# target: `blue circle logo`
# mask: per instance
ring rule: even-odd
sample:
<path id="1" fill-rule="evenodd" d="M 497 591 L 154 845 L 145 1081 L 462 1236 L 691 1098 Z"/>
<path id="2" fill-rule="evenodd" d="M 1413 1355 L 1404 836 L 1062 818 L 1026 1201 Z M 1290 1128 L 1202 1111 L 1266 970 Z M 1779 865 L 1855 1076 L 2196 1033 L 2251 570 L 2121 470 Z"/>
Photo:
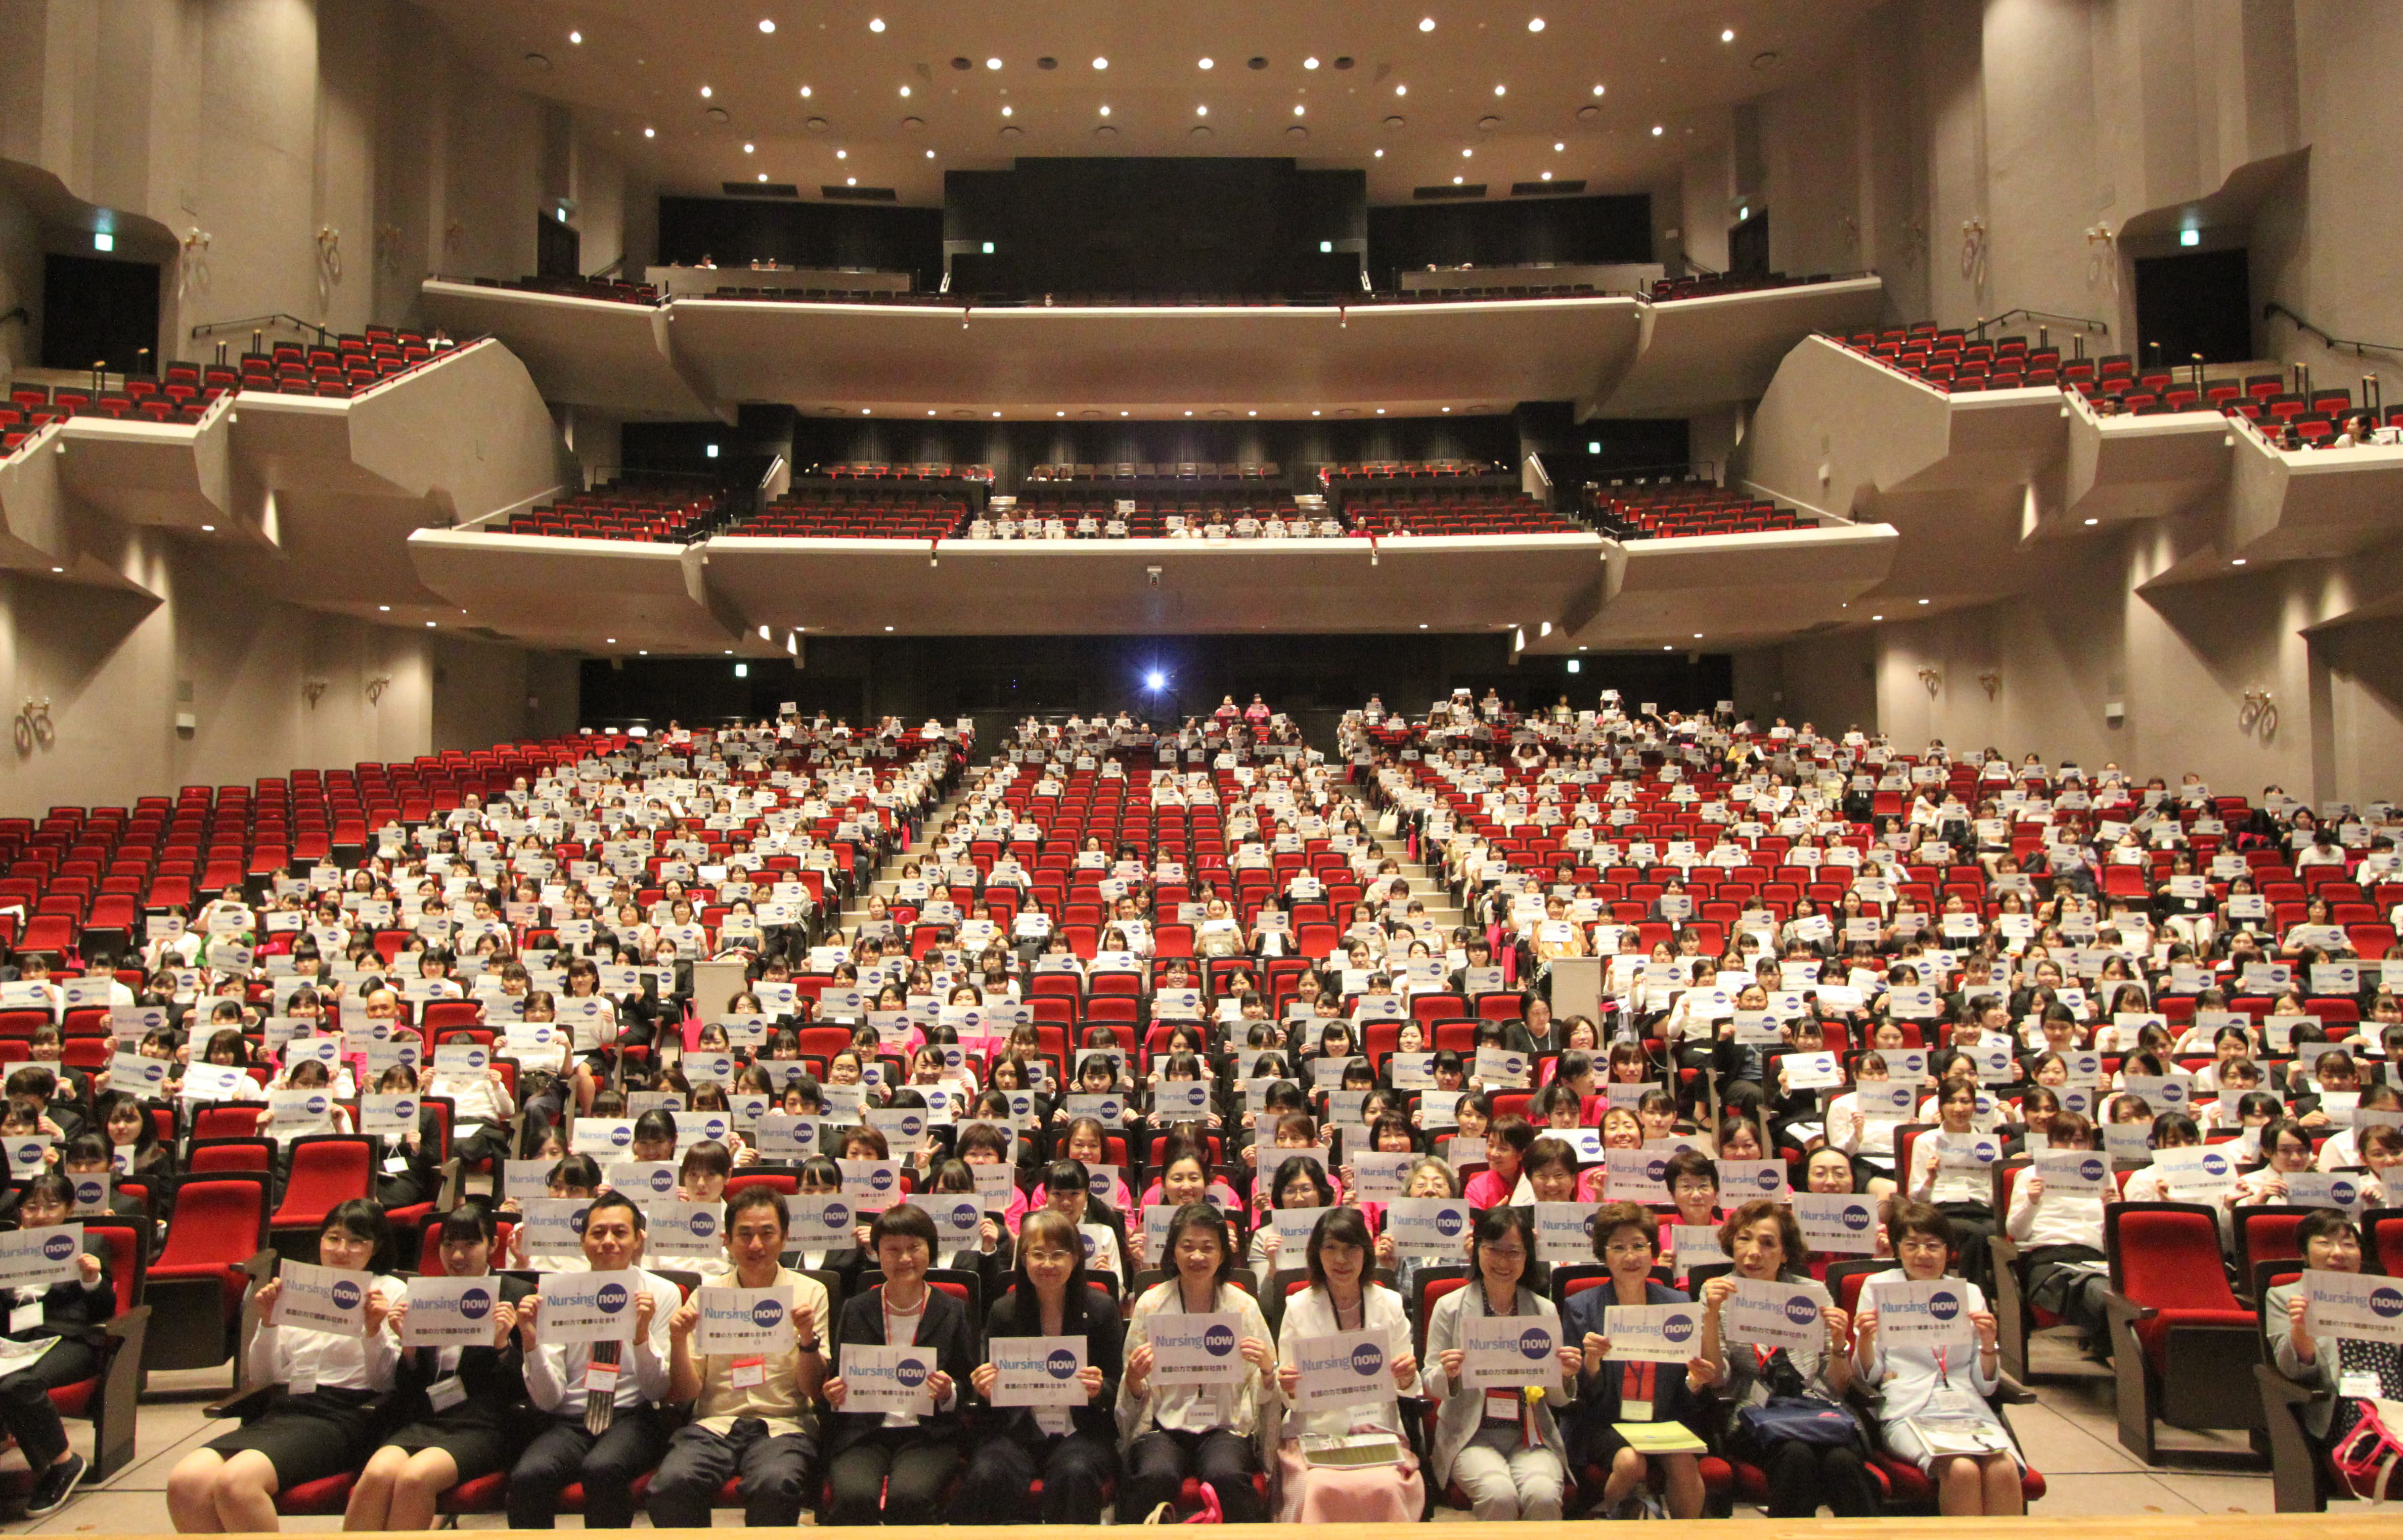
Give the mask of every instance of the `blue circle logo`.
<path id="1" fill-rule="evenodd" d="M 493 1302 L 491 1293 L 483 1288 L 470 1288 L 462 1292 L 458 1303 L 459 1313 L 465 1320 L 471 1322 L 480 1321 L 488 1316 Z"/>
<path id="2" fill-rule="evenodd" d="M 2207 1151 L 2202 1158 L 2200 1163 L 2202 1169 L 2206 1174 L 2215 1177 L 2227 1174 L 2230 1169 L 2227 1158 L 2215 1151 Z"/>
<path id="3" fill-rule="evenodd" d="M 1539 1360 L 1547 1356 L 1550 1351 L 1550 1340 L 1549 1333 L 1540 1328 L 1531 1328 L 1523 1332 L 1518 1346 L 1522 1355 L 1531 1360 Z"/>
<path id="4" fill-rule="evenodd" d="M 1077 1356 L 1068 1349 L 1055 1349 L 1045 1360 L 1045 1372 L 1052 1379 L 1063 1381 L 1074 1378 L 1078 1371 Z"/>
<path id="5" fill-rule="evenodd" d="M 612 1282 L 602 1286 L 595 1294 L 595 1306 L 604 1314 L 614 1314 L 623 1310 L 629 1302 L 629 1292 L 624 1285 Z"/>
<path id="6" fill-rule="evenodd" d="M 1202 1344 L 1205 1351 L 1213 1357 L 1223 1357 L 1235 1349 L 1236 1339 L 1233 1330 L 1223 1325 L 1214 1325 L 1205 1331 Z"/>
<path id="7" fill-rule="evenodd" d="M 927 1370 L 923 1359 L 904 1359 L 896 1367 L 895 1372 L 896 1380 L 904 1389 L 915 1391 L 924 1385 L 927 1378 Z"/>
<path id="8" fill-rule="evenodd" d="M 888 1191 L 893 1187 L 896 1178 L 892 1170 L 880 1168 L 871 1172 L 868 1180 L 871 1190 L 881 1193 Z"/>
<path id="9" fill-rule="evenodd" d="M 405 1098 L 394 1103 L 393 1116 L 401 1119 L 414 1119 L 417 1110 L 413 1103 Z"/>
<path id="10" fill-rule="evenodd" d="M 1927 1303 L 1928 1314 L 1938 1323 L 1950 1323 L 1959 1315 L 1961 1309 L 1961 1301 L 1958 1296 L 1949 1291 L 1938 1291 L 1930 1297 Z"/>
<path id="11" fill-rule="evenodd" d="M 716 1216 L 713 1211 L 702 1210 L 692 1214 L 689 1223 L 689 1230 L 693 1239 L 704 1241 L 715 1238 L 716 1231 Z"/>
<path id="12" fill-rule="evenodd" d="M 2382 1285 L 2373 1288 L 2369 1297 L 2369 1309 L 2382 1319 L 2392 1319 L 2403 1314 L 2403 1293 L 2391 1286 Z"/>
<path id="13" fill-rule="evenodd" d="M 1773 1165 L 1765 1163 L 1756 1175 L 1757 1188 L 1764 1194 L 1773 1194 L 1778 1190 L 1781 1184 L 1777 1171 Z"/>
<path id="14" fill-rule="evenodd" d="M 2098 1183 L 2104 1180 L 2108 1172 L 2105 1163 L 2100 1157 L 2088 1156 L 2079 1162 L 2077 1169 L 2080 1176 L 2086 1181 Z"/>
<path id="15" fill-rule="evenodd" d="M 2330 1200 L 2335 1205 L 2349 1207 L 2359 1201 L 2360 1192 L 2354 1184 L 2346 1179 L 2339 1178 L 2331 1182 L 2329 1189 Z"/>
<path id="16" fill-rule="evenodd" d="M 664 1195 L 674 1187 L 674 1174 L 669 1170 L 663 1168 L 651 1172 L 650 1184 L 655 1195 Z"/>
<path id="17" fill-rule="evenodd" d="M 330 1291 L 332 1303 L 338 1309 L 346 1311 L 359 1307 L 363 1301 L 364 1294 L 357 1283 L 345 1279 L 336 1281 Z M 59 1237 L 45 1244 L 45 1255 L 55 1260 L 62 1260 L 66 1253 L 59 1247 L 66 1238 Z"/>
<path id="18" fill-rule="evenodd" d="M 900 1130 L 904 1137 L 914 1139 L 923 1135 L 925 1126 L 924 1117 L 912 1111 L 905 1114 L 900 1122 Z"/>
<path id="19" fill-rule="evenodd" d="M 1363 1378 L 1370 1378 L 1381 1372 L 1385 1364 L 1382 1351 L 1374 1342 L 1364 1342 L 1355 1346 L 1350 1360 L 1354 1372 Z"/>
<path id="20" fill-rule="evenodd" d="M 981 1218 L 980 1212 L 972 1201 L 956 1204 L 952 1212 L 952 1224 L 955 1228 L 965 1229 L 979 1226 Z"/>
<path id="21" fill-rule="evenodd" d="M 1784 1313 L 1789 1322 L 1798 1325 L 1809 1325 L 1818 1314 L 1815 1307 L 1808 1297 L 1798 1295 L 1790 1297 L 1784 1306 Z"/>
<path id="22" fill-rule="evenodd" d="M 755 1326 L 762 1330 L 771 1330 L 783 1323 L 785 1317 L 785 1309 L 781 1301 L 771 1297 L 758 1299 L 753 1306 L 751 1314 Z"/>
<path id="23" fill-rule="evenodd" d="M 850 1227 L 852 1218 L 849 1207 L 845 1203 L 829 1201 L 821 1214 L 821 1224 L 828 1229 L 840 1229 Z"/>
<path id="24" fill-rule="evenodd" d="M 1695 1323 L 1691 1316 L 1684 1314 L 1672 1314 L 1665 1319 L 1662 1329 L 1664 1339 L 1672 1344 L 1682 1344 L 1690 1339 L 1695 1329 Z"/>
<path id="25" fill-rule="evenodd" d="M 1458 1238 L 1464 1227 L 1463 1215 L 1457 1209 L 1447 1209 L 1438 1212 L 1434 1225 L 1438 1234 L 1445 1239 Z"/>
<path id="26" fill-rule="evenodd" d="M 313 1117 L 325 1115 L 328 1105 L 327 1099 L 322 1095 L 312 1095 L 304 1104 L 307 1112 Z"/>
<path id="27" fill-rule="evenodd" d="M 1870 1228 L 1871 1216 L 1866 1206 L 1856 1203 L 1846 1206 L 1841 1212 L 1840 1220 L 1846 1229 L 1855 1234 L 1865 1232 Z"/>
<path id="28" fill-rule="evenodd" d="M 632 1125 L 620 1125 L 610 1130 L 610 1139 L 613 1145 L 621 1148 L 630 1146 L 632 1140 Z"/>

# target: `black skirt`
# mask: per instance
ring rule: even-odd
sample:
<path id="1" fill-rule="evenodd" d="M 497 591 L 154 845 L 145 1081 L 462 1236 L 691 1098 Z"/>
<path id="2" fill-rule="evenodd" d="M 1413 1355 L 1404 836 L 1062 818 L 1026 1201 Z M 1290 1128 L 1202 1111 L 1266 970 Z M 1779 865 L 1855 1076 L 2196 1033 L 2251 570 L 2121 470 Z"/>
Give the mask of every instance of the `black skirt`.
<path id="1" fill-rule="evenodd" d="M 496 1417 L 492 1409 L 468 1403 L 416 1419 L 384 1437 L 381 1446 L 398 1448 L 412 1454 L 431 1448 L 451 1455 L 462 1482 L 512 1468 L 535 1432 L 536 1420 L 519 1408 L 516 1418 Z"/>
<path id="2" fill-rule="evenodd" d="M 205 1448 L 223 1456 L 252 1450 L 265 1455 L 274 1469 L 279 1489 L 284 1490 L 361 1468 L 377 1443 L 377 1392 L 326 1388 L 299 1397 L 281 1388 L 267 1411 L 208 1443 Z"/>

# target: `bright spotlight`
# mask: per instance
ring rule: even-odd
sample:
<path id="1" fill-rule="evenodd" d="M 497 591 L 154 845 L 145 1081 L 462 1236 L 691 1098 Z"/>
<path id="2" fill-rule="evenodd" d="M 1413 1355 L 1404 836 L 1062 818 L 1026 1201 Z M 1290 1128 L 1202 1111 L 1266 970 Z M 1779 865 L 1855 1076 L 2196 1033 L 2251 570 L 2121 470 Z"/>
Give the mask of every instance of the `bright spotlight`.
<path id="1" fill-rule="evenodd" d="M 1167 681 L 1164 673 L 1157 670 L 1147 672 L 1145 676 L 1146 687 L 1147 690 L 1155 692 L 1164 689 Z"/>

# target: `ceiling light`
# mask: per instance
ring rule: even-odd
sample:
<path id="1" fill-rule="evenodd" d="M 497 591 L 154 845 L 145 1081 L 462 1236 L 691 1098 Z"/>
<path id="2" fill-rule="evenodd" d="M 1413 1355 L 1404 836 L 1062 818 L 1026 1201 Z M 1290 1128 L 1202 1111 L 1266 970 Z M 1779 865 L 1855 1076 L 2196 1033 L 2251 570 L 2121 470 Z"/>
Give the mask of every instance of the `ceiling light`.
<path id="1" fill-rule="evenodd" d="M 1315 56 L 1306 57 L 1303 62 L 1303 67 L 1307 70 L 1314 70 L 1319 67 L 1320 62 Z"/>
<path id="2" fill-rule="evenodd" d="M 1109 117 L 1111 109 L 1106 104 L 1100 105 L 1099 112 L 1100 116 L 1105 118 Z"/>
<path id="3" fill-rule="evenodd" d="M 1258 415 L 1257 409 L 1251 409 L 1247 411 L 1247 416 L 1256 418 Z"/>
<path id="4" fill-rule="evenodd" d="M 755 153 L 755 145 L 747 142 L 742 146 L 745 155 Z"/>
<path id="5" fill-rule="evenodd" d="M 1297 104 L 1294 107 L 1294 115 L 1298 117 L 1303 116 L 1305 111 L 1304 104 Z"/>
<path id="6" fill-rule="evenodd" d="M 1545 29 L 1545 20 L 1539 16 L 1529 19 L 1526 29 L 1532 33 L 1540 33 Z"/>
<path id="7" fill-rule="evenodd" d="M 904 85 L 899 88 L 899 96 L 906 99 L 911 96 L 911 89 L 909 85 Z"/>
<path id="8" fill-rule="evenodd" d="M 1555 153 L 1563 152 L 1565 147 L 1564 142 L 1555 142 L 1552 147 Z"/>
<path id="9" fill-rule="evenodd" d="M 813 94 L 813 88 L 805 84 L 799 87 L 799 93 L 803 99 L 810 99 Z"/>
<path id="10" fill-rule="evenodd" d="M 1600 97 L 1605 94 L 1606 88 L 1601 84 L 1596 84 L 1592 89 L 1591 94 L 1596 97 Z"/>
<path id="11" fill-rule="evenodd" d="M 1734 39 L 1735 34 L 1732 28 L 1722 30 L 1720 36 L 1721 43 L 1731 43 Z"/>
<path id="12" fill-rule="evenodd" d="M 984 62 L 988 71 L 999 71 L 1003 66 L 1003 61 L 997 57 L 990 57 Z"/>
<path id="13" fill-rule="evenodd" d="M 1097 57 L 1093 60 L 1092 66 L 1096 71 L 1107 69 L 1109 62 L 1105 57 Z"/>
<path id="14" fill-rule="evenodd" d="M 1552 177 L 1553 173 L 1548 170 L 1540 173 L 1540 180 L 1549 182 Z"/>
<path id="15" fill-rule="evenodd" d="M 1403 97 L 1407 95 L 1407 84 L 1397 84 L 1395 90 L 1395 94 L 1398 97 Z"/>
<path id="16" fill-rule="evenodd" d="M 997 419 L 1001 417 L 1002 413 L 998 411 L 994 411 L 991 413 L 992 417 Z"/>
<path id="17" fill-rule="evenodd" d="M 427 629 L 436 629 L 437 622 L 429 620 L 424 623 Z"/>
<path id="18" fill-rule="evenodd" d="M 1055 417 L 1064 417 L 1064 410 L 1055 410 Z"/>
<path id="19" fill-rule="evenodd" d="M 1465 185 L 1465 178 L 1460 175 L 1454 175 L 1452 180 L 1453 185 L 1458 186 Z"/>
<path id="20" fill-rule="evenodd" d="M 1381 415 L 1385 414 L 1386 409 L 1381 408 L 1375 409 L 1376 414 Z"/>
<path id="21" fill-rule="evenodd" d="M 757 180 L 760 183 L 766 183 L 769 179 L 766 173 L 757 173 Z"/>
<path id="22" fill-rule="evenodd" d="M 846 177 L 846 186 L 856 186 L 856 180 L 855 176 Z M 763 173 L 761 179 L 763 182 L 766 178 Z"/>
<path id="23" fill-rule="evenodd" d="M 581 31 L 572 31 L 569 35 L 569 41 L 574 45 L 580 45 L 583 40 Z"/>
<path id="24" fill-rule="evenodd" d="M 1429 629 L 1428 623 L 1422 622 L 1418 624 L 1418 629 L 1424 630 Z"/>
<path id="25" fill-rule="evenodd" d="M 707 85 L 703 85 L 700 90 L 700 94 L 704 100 L 713 97 L 713 89 Z"/>
<path id="26" fill-rule="evenodd" d="M 1431 16 L 1421 20 L 1417 28 L 1423 33 L 1431 33 L 1436 27 L 1436 21 Z"/>
<path id="27" fill-rule="evenodd" d="M 861 415 L 870 415 L 870 409 L 861 409 Z"/>
<path id="28" fill-rule="evenodd" d="M 883 629 L 885 631 L 890 632 L 896 629 L 891 625 L 886 625 Z"/>
<path id="29" fill-rule="evenodd" d="M 1125 409 L 1121 409 L 1120 414 L 1121 417 L 1126 417 L 1130 415 L 1129 411 Z"/>
<path id="30" fill-rule="evenodd" d="M 926 159 L 933 159 L 937 158 L 937 151 L 932 148 L 927 148 L 924 153 Z"/>
<path id="31" fill-rule="evenodd" d="M 1193 415 L 1192 409 L 1188 409 L 1185 410 L 1183 415 L 1189 417 Z"/>
<path id="32" fill-rule="evenodd" d="M 1001 109 L 1001 115 L 1006 118 L 1009 118 L 1014 116 L 1014 110 L 1012 106 L 1008 104 L 1004 104 Z"/>
<path id="33" fill-rule="evenodd" d="M 2099 520 L 2095 518 L 2089 518 L 2083 520 L 2085 526 L 2091 527 L 2099 524 Z"/>
<path id="34" fill-rule="evenodd" d="M 1468 158 L 1473 157 L 1473 148 L 1464 148 L 1462 154 L 1464 158 Z"/>
<path id="35" fill-rule="evenodd" d="M 776 23 L 771 19 L 762 19 L 758 24 L 758 30 L 763 34 L 772 35 L 776 30 Z"/>
<path id="36" fill-rule="evenodd" d="M 1374 158 L 1384 158 L 1385 151 L 1382 147 L 1374 150 Z"/>
<path id="37" fill-rule="evenodd" d="M 382 604 L 378 606 L 379 611 L 388 613 L 390 610 L 391 606 L 387 604 Z"/>
<path id="38" fill-rule="evenodd" d="M 1924 606 L 1932 602 L 1926 598 L 1922 598 L 1917 601 L 1917 604 Z"/>
<path id="39" fill-rule="evenodd" d="M 1663 134 L 1664 129 L 1662 125 L 1655 124 L 1650 131 L 1653 136 L 1660 136 Z"/>
<path id="40" fill-rule="evenodd" d="M 2241 558 L 2231 559 L 2230 566 L 2243 566 L 2246 564 L 2248 559 Z"/>
<path id="41" fill-rule="evenodd" d="M 1214 61 L 1211 57 L 1203 56 L 1198 62 L 1198 67 L 1202 70 L 1211 70 L 1214 66 Z"/>
<path id="42" fill-rule="evenodd" d="M 644 135 L 646 139 L 656 137 L 656 130 L 652 127 L 646 127 L 643 132 Z"/>
<path id="43" fill-rule="evenodd" d="M 1872 615 L 1873 621 L 1882 621 L 1883 617 L 1882 615 Z"/>
<path id="44" fill-rule="evenodd" d="M 1206 117 L 1209 110 L 1206 104 L 1202 104 L 1197 106 L 1197 116 Z"/>
<path id="45" fill-rule="evenodd" d="M 1662 650 L 1667 651 L 1674 651 L 1674 646 L 1670 645 L 1664 645 Z"/>
<path id="46" fill-rule="evenodd" d="M 1452 408 L 1448 406 L 1444 406 L 1439 409 L 1445 413 L 1449 413 L 1452 409 Z"/>
<path id="47" fill-rule="evenodd" d="M 929 409 L 926 413 L 927 416 L 932 417 L 937 415 L 937 411 L 933 409 Z"/>
<path id="48" fill-rule="evenodd" d="M 618 639 L 614 638 L 606 638 L 604 641 L 606 645 L 616 645 Z"/>
<path id="49" fill-rule="evenodd" d="M 1321 411 L 1317 409 L 1313 409 L 1311 415 L 1314 417 L 1321 415 Z"/>
<path id="50" fill-rule="evenodd" d="M 885 23 L 880 17 L 869 20 L 868 26 L 871 32 L 880 34 L 885 30 Z"/>
<path id="51" fill-rule="evenodd" d="M 841 148 L 838 148 L 836 152 L 836 158 L 840 160 L 847 159 L 847 149 Z"/>
<path id="52" fill-rule="evenodd" d="M 1507 87 L 1503 85 L 1497 84 L 1494 89 L 1493 93 L 1496 97 L 1506 96 L 1507 92 Z"/>

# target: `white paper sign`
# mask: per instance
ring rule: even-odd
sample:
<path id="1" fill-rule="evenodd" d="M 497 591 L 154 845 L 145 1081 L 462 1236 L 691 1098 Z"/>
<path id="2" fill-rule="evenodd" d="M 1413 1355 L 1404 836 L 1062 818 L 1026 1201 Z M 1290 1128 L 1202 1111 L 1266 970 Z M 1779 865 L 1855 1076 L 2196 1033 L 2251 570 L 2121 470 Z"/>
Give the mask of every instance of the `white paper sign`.
<path id="1" fill-rule="evenodd" d="M 1465 1387 L 1474 1391 L 1557 1386 L 1563 1376 L 1556 1353 L 1558 1342 L 1555 1323 L 1529 1315 L 1494 1317 L 1465 1311 L 1461 1318 L 1464 1356 L 1462 1380 Z"/>
<path id="2" fill-rule="evenodd" d="M 281 1284 L 272 1325 L 300 1327 L 342 1337 L 365 1337 L 365 1304 L 375 1276 L 368 1271 L 332 1269 L 285 1260 L 278 1270 Z M 7 1272 L 5 1247 L 0 1247 L 0 1282 L 16 1282 Z M 19 1233 L 57 1236 L 59 1230 Z M 76 1231 L 79 1243 L 80 1227 L 68 1227 Z"/>
<path id="3" fill-rule="evenodd" d="M 755 1289 L 731 1286 L 710 1286 L 698 1289 L 692 1297 L 699 1311 L 693 1352 L 711 1356 L 786 1353 L 797 1345 L 792 1286 L 772 1285 Z"/>
<path id="4" fill-rule="evenodd" d="M 1454 1199 L 1396 1199 L 1386 1204 L 1386 1232 L 1394 1238 L 1397 1251 L 1404 1256 L 1439 1258 L 1447 1262 L 1465 1260 L 1465 1241 L 1470 1231 L 1470 1207 L 1465 1200 Z"/>
<path id="5" fill-rule="evenodd" d="M 2389 1344 L 2403 1343 L 2403 1281 L 2381 1275 L 2307 1269 L 2303 1273 L 2301 1297 L 2309 1304 L 2308 1327 L 2315 1335 Z"/>
<path id="6" fill-rule="evenodd" d="M 1241 1319 L 1233 1312 L 1162 1313 L 1150 1318 L 1149 1336 L 1155 1356 L 1154 1380 L 1162 1383 L 1233 1385 L 1243 1381 L 1248 1366 L 1239 1352 Z"/>
<path id="7" fill-rule="evenodd" d="M 499 1281 L 490 1274 L 479 1277 L 421 1277 L 409 1283 L 401 1341 L 405 1348 L 492 1346 L 494 1339 L 493 1308 L 500 1302 Z"/>
<path id="8" fill-rule="evenodd" d="M 1686 1364 L 1699 1353 L 1702 1336 L 1702 1307 L 1696 1302 L 1641 1306 L 1612 1304 L 1604 1318 L 1604 1331 L 1608 1346 L 1604 1361 Z"/>
<path id="9" fill-rule="evenodd" d="M 634 1334 L 635 1301 L 640 1292 L 640 1274 L 634 1269 L 604 1271 L 542 1273 L 539 1285 L 540 1305 L 536 1319 L 537 1339 L 546 1345 L 585 1341 L 631 1341 Z"/>
<path id="10" fill-rule="evenodd" d="M 1299 1376 L 1294 1402 L 1297 1410 L 1308 1413 L 1345 1407 L 1391 1401 L 1396 1394 L 1391 1368 L 1392 1351 L 1385 1329 L 1368 1329 L 1299 1339 L 1293 1343 L 1294 1362 Z"/>
<path id="11" fill-rule="evenodd" d="M 1082 1337 L 994 1337 L 989 1340 L 989 1357 L 997 1371 L 991 1404 L 996 1407 L 1078 1406 L 1090 1399 L 1077 1378 L 1084 1366 L 1086 1342 Z"/>
<path id="12" fill-rule="evenodd" d="M 1870 1282 L 1870 1297 L 1878 1312 L 1878 1335 L 1888 1347 L 1938 1348 L 1975 1339 L 1969 1317 L 1970 1303 L 1966 1285 L 1957 1279 L 1941 1278 L 1923 1283 L 1901 1279 L 1881 1279 Z"/>
<path id="13" fill-rule="evenodd" d="M 1766 1282 L 1734 1278 L 1734 1289 L 1723 1310 L 1723 1324 L 1729 1339 L 1775 1348 L 1811 1348 L 1824 1345 L 1827 1333 L 1820 1314 L 1830 1299 L 1824 1286 L 1809 1282 Z"/>

